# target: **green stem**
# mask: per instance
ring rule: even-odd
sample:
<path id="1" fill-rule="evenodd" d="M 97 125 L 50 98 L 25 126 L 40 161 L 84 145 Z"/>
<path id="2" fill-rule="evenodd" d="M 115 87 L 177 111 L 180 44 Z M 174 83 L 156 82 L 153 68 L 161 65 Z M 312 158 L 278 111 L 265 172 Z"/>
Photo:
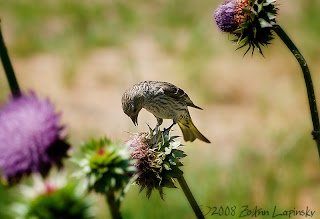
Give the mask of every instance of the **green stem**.
<path id="1" fill-rule="evenodd" d="M 120 206 L 117 202 L 115 198 L 114 192 L 113 191 L 109 191 L 108 193 L 107 191 L 106 198 L 110 211 L 111 214 L 113 219 L 122 219 L 122 217 L 120 211 Z"/>
<path id="2" fill-rule="evenodd" d="M 178 177 L 177 178 L 177 179 L 182 189 L 190 204 L 195 214 L 198 219 L 204 219 L 204 216 L 193 195 L 190 189 L 187 184 L 183 175 L 182 175 Z"/>
<path id="3" fill-rule="evenodd" d="M 20 89 L 17 81 L 15 75 L 10 59 L 6 48 L 2 33 L 1 28 L 1 24 L 0 27 L 0 53 L 1 59 L 6 75 L 11 91 L 14 96 L 20 96 Z"/>
<path id="4" fill-rule="evenodd" d="M 274 30 L 285 44 L 286 44 L 288 48 L 293 54 L 299 63 L 303 72 L 305 82 L 308 96 L 309 104 L 314 131 L 312 132 L 313 138 L 316 141 L 319 155 L 320 158 L 320 130 L 319 119 L 316 101 L 312 80 L 308 66 L 304 58 L 297 48 L 286 33 L 285 32 L 279 25 L 274 26 Z"/>

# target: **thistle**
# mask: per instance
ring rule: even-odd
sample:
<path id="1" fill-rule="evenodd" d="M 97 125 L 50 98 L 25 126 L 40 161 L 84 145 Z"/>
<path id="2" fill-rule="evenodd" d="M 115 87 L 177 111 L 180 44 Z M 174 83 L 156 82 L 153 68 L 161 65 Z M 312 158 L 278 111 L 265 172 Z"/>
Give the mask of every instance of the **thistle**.
<path id="1" fill-rule="evenodd" d="M 129 152 L 123 147 L 117 144 L 113 144 L 110 140 L 106 138 L 101 138 L 103 139 L 95 140 L 93 139 L 82 146 L 82 150 L 84 157 L 77 162 L 81 169 L 77 175 L 80 176 L 84 176 L 86 179 L 86 184 L 89 190 L 94 190 L 95 192 L 105 194 L 109 191 L 116 191 L 120 190 L 129 182 L 130 176 L 134 173 L 135 169 L 131 167 L 133 162 L 130 158 Z"/>
<path id="2" fill-rule="evenodd" d="M 161 198 L 163 198 L 163 187 L 172 188 L 176 188 L 175 182 L 174 178 L 181 176 L 184 172 L 179 168 L 183 166 L 183 163 L 179 160 L 187 155 L 182 150 L 178 149 L 181 145 L 180 142 L 175 142 L 174 139 L 178 136 L 170 136 L 168 131 L 159 131 L 153 132 L 150 128 L 150 133 L 144 133 L 144 132 L 134 135 L 127 143 L 131 150 L 131 158 L 137 160 L 134 165 L 137 169 L 137 175 L 136 184 L 141 186 L 140 192 L 146 189 L 146 194 L 148 199 L 154 189 L 159 191 Z"/>
<path id="3" fill-rule="evenodd" d="M 39 177 L 34 177 L 33 184 L 32 186 L 21 186 L 21 195 L 22 199 L 12 205 L 12 211 L 14 218 L 21 219 L 39 219 L 43 218 L 50 219 L 62 218 L 75 219 L 89 219 L 94 217 L 91 198 L 86 197 L 84 190 L 81 190 L 79 186 L 74 183 L 67 181 L 65 174 L 53 177 L 44 181 Z"/>
<path id="4" fill-rule="evenodd" d="M 276 21 L 277 9 L 276 4 L 276 0 L 229 0 L 219 5 L 214 13 L 214 17 L 218 26 L 221 31 L 230 33 L 237 37 L 235 40 L 239 46 L 238 49 L 247 46 L 248 48 L 245 54 L 252 48 L 252 55 L 256 47 L 263 56 L 261 45 L 264 46 L 268 45 L 273 38 L 273 31 L 278 35 L 298 61 L 302 71 L 306 86 L 308 97 L 310 112 L 313 125 L 313 130 L 312 132 L 313 138 L 316 142 L 319 156 L 320 158 L 320 123 L 311 75 L 306 61 L 298 49 L 285 32 Z"/>
<path id="5" fill-rule="evenodd" d="M 13 184 L 19 182 L 24 175 L 29 175 L 32 173 L 39 173 L 43 176 L 47 175 L 51 167 L 55 165 L 60 168 L 62 167 L 62 159 L 67 156 L 67 151 L 70 146 L 66 141 L 66 135 L 62 133 L 64 126 L 60 125 L 60 118 L 61 114 L 55 112 L 54 105 L 47 99 L 41 101 L 33 91 L 29 95 L 23 93 L 18 97 L 11 97 L 7 103 L 0 109 L 0 172 L 2 172 L 2 181 L 6 183 Z"/>
<path id="6" fill-rule="evenodd" d="M 218 26 L 221 31 L 230 33 L 236 36 L 235 42 L 239 45 L 238 49 L 243 47 L 248 46 L 248 48 L 245 54 L 252 48 L 252 55 L 256 47 L 263 56 L 261 46 L 267 46 L 273 38 L 272 30 L 276 22 L 277 8 L 275 4 L 277 0 L 231 0 L 225 2 L 218 6 L 214 13 L 214 17 L 216 22 Z"/>
<path id="7" fill-rule="evenodd" d="M 142 132 L 134 135 L 131 138 L 126 144 L 131 148 L 131 158 L 136 160 L 135 166 L 137 170 L 136 179 L 135 183 L 141 187 L 140 192 L 146 189 L 146 195 L 149 199 L 153 190 L 158 190 L 161 198 L 163 199 L 163 188 L 177 188 L 176 181 L 177 180 L 179 184 L 190 204 L 197 218 L 205 219 L 202 213 L 184 178 L 182 170 L 180 168 L 184 165 L 180 160 L 186 156 L 186 154 L 178 148 L 183 145 L 179 142 L 173 140 L 179 136 L 170 136 L 170 128 L 162 131 L 160 131 L 157 125 L 154 131 L 149 126 L 149 133 Z"/>
<path id="8" fill-rule="evenodd" d="M 76 161 L 82 170 L 75 174 L 79 177 L 84 177 L 86 186 L 89 190 L 93 190 L 98 193 L 105 195 L 113 218 L 122 218 L 120 212 L 120 205 L 124 195 L 131 183 L 130 178 L 135 172 L 135 168 L 132 166 L 134 161 L 130 159 L 130 155 L 128 149 L 118 144 L 114 144 L 108 138 L 103 138 L 98 140 L 93 139 L 82 146 L 82 150 L 83 156 L 80 160 Z M 115 195 L 116 193 L 120 193 L 116 199 Z"/>

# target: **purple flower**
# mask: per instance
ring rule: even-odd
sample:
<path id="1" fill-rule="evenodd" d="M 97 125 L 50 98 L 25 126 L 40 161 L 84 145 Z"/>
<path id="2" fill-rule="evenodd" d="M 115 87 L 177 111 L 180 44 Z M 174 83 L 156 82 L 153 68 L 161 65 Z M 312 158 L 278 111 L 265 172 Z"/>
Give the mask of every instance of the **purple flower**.
<path id="1" fill-rule="evenodd" d="M 214 13 L 214 17 L 217 25 L 221 31 L 226 32 L 230 32 L 234 31 L 237 27 L 235 21 L 234 23 L 235 12 L 236 14 L 237 5 L 236 1 L 232 0 L 233 1 L 227 1 L 223 3 L 218 6 Z"/>
<path id="2" fill-rule="evenodd" d="M 65 141 L 65 137 L 61 132 L 64 127 L 59 124 L 60 114 L 55 113 L 54 106 L 48 99 L 40 101 L 33 91 L 29 95 L 23 94 L 19 97 L 11 97 L 7 104 L 0 108 L 0 169 L 2 172 L 2 179 L 10 184 L 18 182 L 24 175 L 28 175 L 32 173 L 39 173 L 45 177 L 53 164 L 62 167 L 62 158 L 67 156 L 66 153 L 70 146 Z"/>

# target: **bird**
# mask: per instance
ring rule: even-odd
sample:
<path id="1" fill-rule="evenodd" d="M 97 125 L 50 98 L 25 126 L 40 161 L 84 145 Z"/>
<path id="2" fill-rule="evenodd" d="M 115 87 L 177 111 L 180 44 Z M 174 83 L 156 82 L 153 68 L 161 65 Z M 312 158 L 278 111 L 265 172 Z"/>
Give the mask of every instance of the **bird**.
<path id="1" fill-rule="evenodd" d="M 196 106 L 182 89 L 168 82 L 154 81 L 144 81 L 134 85 L 130 88 L 126 90 L 122 96 L 122 108 L 124 113 L 131 118 L 132 122 L 136 127 L 138 124 L 138 116 L 141 109 L 143 108 L 153 114 L 157 120 L 156 129 L 163 123 L 163 119 L 172 119 L 173 122 L 169 129 L 176 124 L 180 127 L 185 141 L 189 141 L 193 142 L 196 138 L 210 144 L 210 142 L 195 126 L 191 118 L 188 107 L 196 108 L 202 110 L 199 106 Z"/>

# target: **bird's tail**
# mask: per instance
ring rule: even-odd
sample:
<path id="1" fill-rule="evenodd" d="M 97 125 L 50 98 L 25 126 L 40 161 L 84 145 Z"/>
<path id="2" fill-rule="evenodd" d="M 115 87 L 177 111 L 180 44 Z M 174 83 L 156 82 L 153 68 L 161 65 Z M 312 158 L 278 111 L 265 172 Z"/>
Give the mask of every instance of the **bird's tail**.
<path id="1" fill-rule="evenodd" d="M 207 143 L 211 143 L 205 136 L 201 134 L 199 130 L 196 128 L 191 119 L 190 117 L 187 124 L 185 124 L 178 122 L 179 127 L 180 127 L 183 134 L 184 139 L 185 141 L 189 141 L 193 142 L 194 140 L 198 138 L 198 139 L 203 141 Z"/>

